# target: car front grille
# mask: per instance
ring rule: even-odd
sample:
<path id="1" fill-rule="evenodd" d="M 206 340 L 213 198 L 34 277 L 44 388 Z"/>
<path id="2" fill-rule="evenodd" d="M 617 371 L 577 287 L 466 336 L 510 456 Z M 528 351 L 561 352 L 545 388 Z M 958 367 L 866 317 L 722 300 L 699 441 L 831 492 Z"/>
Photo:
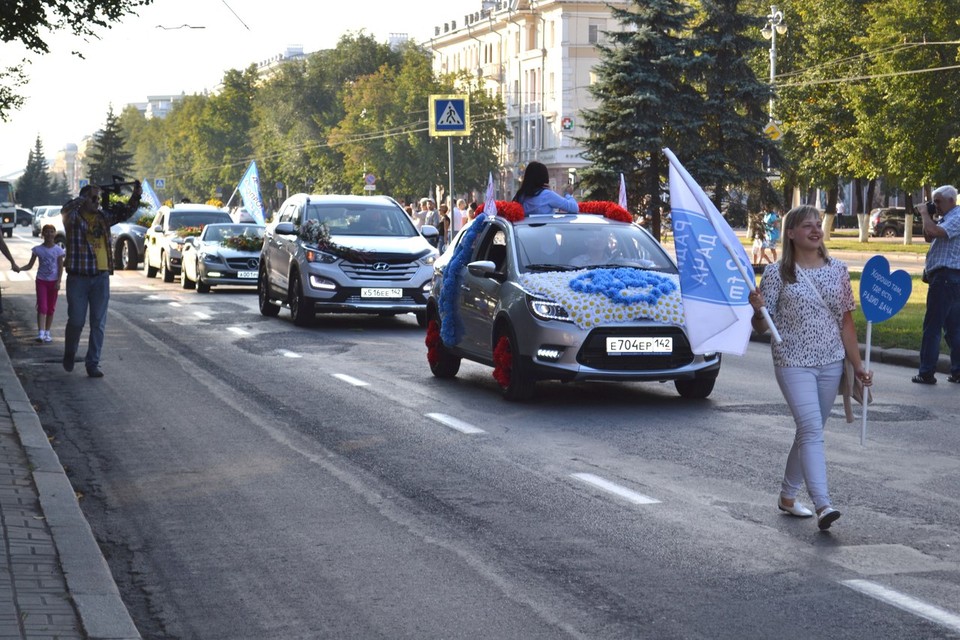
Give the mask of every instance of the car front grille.
<path id="1" fill-rule="evenodd" d="M 227 264 L 231 269 L 240 271 L 247 270 L 254 271 L 258 270 L 259 264 L 259 257 L 247 257 L 245 258 L 231 258 L 226 260 Z"/>
<path id="2" fill-rule="evenodd" d="M 346 262 L 341 263 L 341 268 L 346 275 L 353 279 L 390 282 L 402 282 L 410 280 L 417 272 L 419 268 L 418 263 L 409 261 L 406 257 L 402 262 L 372 258 L 364 263 Z"/>
<path id="3" fill-rule="evenodd" d="M 622 370 L 645 371 L 670 370 L 690 364 L 695 359 L 687 339 L 680 327 L 666 326 L 620 329 L 613 327 L 604 327 L 593 330 L 584 342 L 577 356 L 578 362 L 582 365 L 601 370 Z M 628 355 L 611 356 L 606 353 L 606 337 L 671 337 L 673 341 L 673 354 Z"/>

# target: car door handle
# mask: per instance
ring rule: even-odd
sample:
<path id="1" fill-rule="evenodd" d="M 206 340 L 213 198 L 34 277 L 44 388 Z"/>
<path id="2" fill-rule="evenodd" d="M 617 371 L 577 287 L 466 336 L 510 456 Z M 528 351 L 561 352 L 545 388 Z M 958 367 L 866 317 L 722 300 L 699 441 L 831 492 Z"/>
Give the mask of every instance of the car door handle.
<path id="1" fill-rule="evenodd" d="M 469 286 L 465 284 L 461 284 L 460 287 L 461 290 L 466 291 L 470 291 L 470 287 Z"/>

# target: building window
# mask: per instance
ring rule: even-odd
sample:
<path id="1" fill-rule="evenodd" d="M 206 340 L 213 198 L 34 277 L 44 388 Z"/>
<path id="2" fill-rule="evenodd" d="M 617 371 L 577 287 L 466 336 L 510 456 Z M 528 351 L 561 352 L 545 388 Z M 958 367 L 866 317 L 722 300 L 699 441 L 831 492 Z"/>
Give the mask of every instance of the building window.
<path id="1" fill-rule="evenodd" d="M 538 32 L 536 25 L 530 25 L 527 29 L 527 37 L 526 50 L 532 50 L 537 48 Z"/>
<path id="2" fill-rule="evenodd" d="M 603 42 L 603 33 L 602 33 L 606 26 L 605 21 L 599 20 L 590 20 L 588 27 L 588 40 L 590 44 L 597 44 Z"/>

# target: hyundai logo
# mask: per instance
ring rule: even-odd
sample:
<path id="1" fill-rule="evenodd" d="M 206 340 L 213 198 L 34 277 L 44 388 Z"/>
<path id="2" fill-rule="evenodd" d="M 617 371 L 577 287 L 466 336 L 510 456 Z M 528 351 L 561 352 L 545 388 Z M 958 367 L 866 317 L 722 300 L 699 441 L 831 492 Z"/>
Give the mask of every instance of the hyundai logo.
<path id="1" fill-rule="evenodd" d="M 256 258 L 251 258 L 247 263 L 248 267 L 254 270 L 258 268 L 259 260 Z"/>
<path id="2" fill-rule="evenodd" d="M 389 270 L 390 266 L 387 262 L 377 262 L 372 265 L 373 270 L 378 271 L 384 271 Z"/>

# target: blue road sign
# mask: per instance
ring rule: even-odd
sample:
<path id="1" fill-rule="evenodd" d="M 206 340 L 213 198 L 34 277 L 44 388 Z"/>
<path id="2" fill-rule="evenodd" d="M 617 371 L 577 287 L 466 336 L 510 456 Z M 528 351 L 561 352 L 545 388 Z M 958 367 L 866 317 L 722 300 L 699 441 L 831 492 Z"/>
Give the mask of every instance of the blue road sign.
<path id="1" fill-rule="evenodd" d="M 161 178 L 159 178 L 154 180 L 154 185 L 155 189 L 164 189 L 165 187 L 165 179 Z"/>
<path id="2" fill-rule="evenodd" d="M 470 122 L 468 96 L 464 95 L 432 95 L 429 97 L 430 105 L 429 111 L 430 117 L 430 136 L 465 136 L 470 135 Z"/>

